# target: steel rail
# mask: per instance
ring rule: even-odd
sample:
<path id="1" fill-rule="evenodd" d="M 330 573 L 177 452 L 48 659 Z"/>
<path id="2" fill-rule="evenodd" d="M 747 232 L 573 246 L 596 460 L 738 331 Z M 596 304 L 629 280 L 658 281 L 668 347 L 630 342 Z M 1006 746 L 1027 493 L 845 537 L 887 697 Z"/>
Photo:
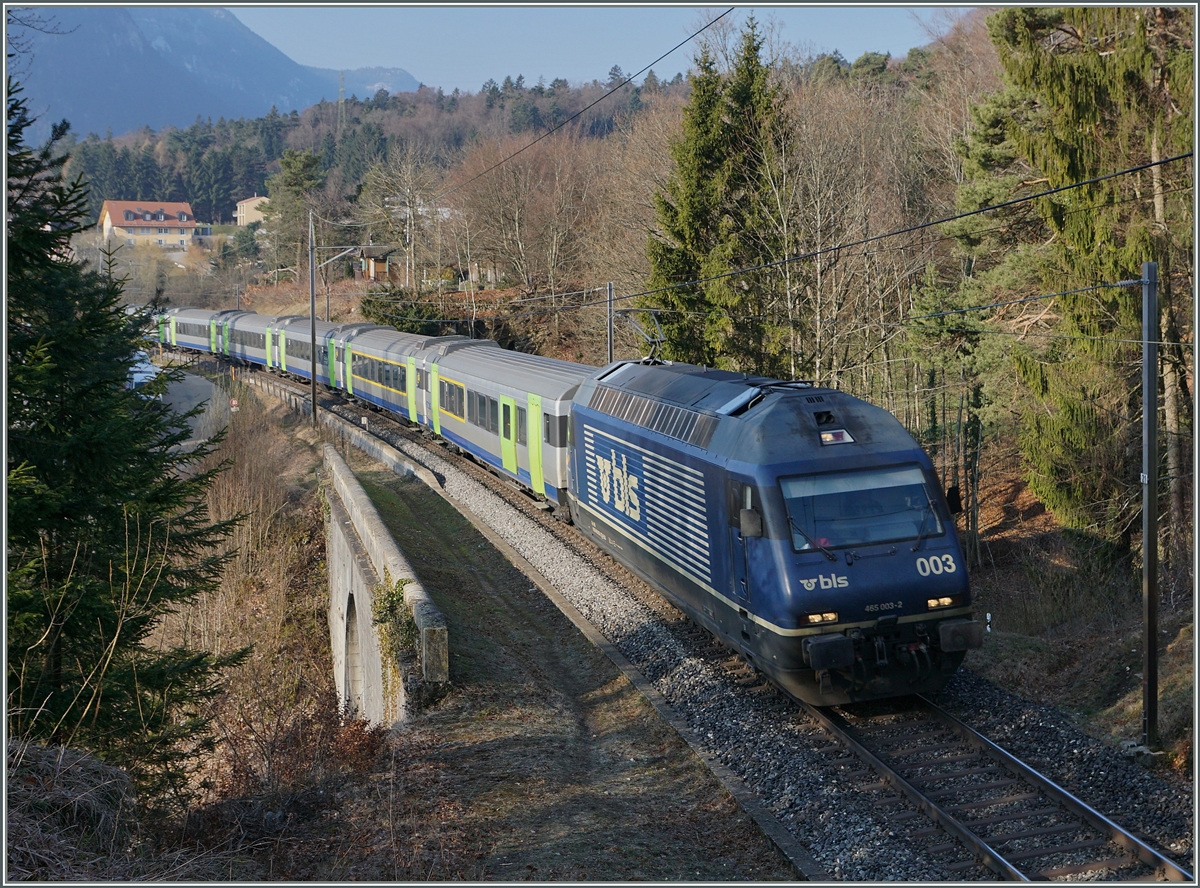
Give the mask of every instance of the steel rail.
<path id="1" fill-rule="evenodd" d="M 1117 845 L 1135 854 L 1139 860 L 1153 867 L 1170 881 L 1194 882 L 1193 875 L 1123 828 L 1103 815 L 1069 792 L 924 697 L 917 696 L 927 711 L 975 748 L 991 756 L 1091 825 Z"/>
<path id="2" fill-rule="evenodd" d="M 1070 793 L 975 730 L 924 697 L 916 695 L 922 709 L 978 751 L 990 756 L 1090 825 L 1113 843 L 1135 855 L 1138 860 L 1156 869 L 1155 875 L 1171 881 L 1194 882 L 1192 874 Z M 830 709 L 822 709 L 787 695 L 801 706 L 809 715 L 929 817 L 954 837 L 985 866 L 1006 880 L 1027 882 L 1033 880 L 988 845 L 986 841 L 904 778 L 854 737 L 847 722 Z M 1043 880 L 1047 877 L 1040 873 L 1031 878 Z M 1116 859 L 1097 863 L 1118 864 Z M 214 357 L 199 354 L 197 358 Z"/>
<path id="3" fill-rule="evenodd" d="M 841 717 L 829 710 L 816 707 L 802 701 L 798 701 L 809 715 L 883 777 L 885 781 L 905 796 L 924 813 L 957 839 L 987 867 L 1005 879 L 1013 881 L 1031 881 L 1026 875 L 1007 861 L 984 841 L 926 795 L 922 793 L 853 737 L 847 724 Z"/>

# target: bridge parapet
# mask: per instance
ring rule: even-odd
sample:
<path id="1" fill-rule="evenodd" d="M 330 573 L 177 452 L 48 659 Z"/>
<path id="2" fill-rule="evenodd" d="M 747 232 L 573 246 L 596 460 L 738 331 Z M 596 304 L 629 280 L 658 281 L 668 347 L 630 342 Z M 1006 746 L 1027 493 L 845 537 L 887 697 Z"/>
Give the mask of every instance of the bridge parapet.
<path id="1" fill-rule="evenodd" d="M 428 595 L 355 476 L 333 446 L 326 443 L 323 452 L 331 508 L 327 536 L 330 589 L 330 624 L 336 681 L 342 702 L 375 723 L 392 723 L 402 719 L 404 697 L 396 665 L 383 656 L 377 627 L 373 624 L 374 596 L 381 583 L 403 583 L 404 603 L 411 610 L 416 627 L 423 680 L 432 683 L 448 682 L 448 633 L 445 618 Z"/>

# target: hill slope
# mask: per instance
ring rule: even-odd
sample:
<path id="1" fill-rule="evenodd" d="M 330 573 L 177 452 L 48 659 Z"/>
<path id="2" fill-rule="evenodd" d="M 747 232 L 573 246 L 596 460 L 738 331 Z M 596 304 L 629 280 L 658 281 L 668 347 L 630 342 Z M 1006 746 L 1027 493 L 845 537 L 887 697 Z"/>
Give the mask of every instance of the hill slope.
<path id="1" fill-rule="evenodd" d="M 21 79 L 33 112 L 41 118 L 32 138 L 44 140 L 52 122 L 66 118 L 79 138 L 90 132 L 119 134 L 147 126 L 156 129 L 187 126 L 199 118 L 263 117 L 273 105 L 283 113 L 338 96 L 338 72 L 299 65 L 220 7 L 56 7 L 45 12 L 56 33 L 32 33 L 34 52 Z M 416 89 L 416 80 L 403 69 L 367 69 L 346 74 L 347 95 L 377 90 L 384 83 L 390 92 Z"/>

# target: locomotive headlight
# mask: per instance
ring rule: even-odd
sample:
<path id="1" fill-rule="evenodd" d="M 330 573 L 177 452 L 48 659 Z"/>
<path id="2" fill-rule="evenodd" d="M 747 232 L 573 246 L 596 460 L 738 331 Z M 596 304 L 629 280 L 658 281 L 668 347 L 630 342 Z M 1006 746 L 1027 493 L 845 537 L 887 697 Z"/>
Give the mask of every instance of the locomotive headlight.
<path id="1" fill-rule="evenodd" d="M 927 600 L 927 605 L 930 610 L 934 609 L 946 607 L 953 605 L 955 603 L 953 598 L 949 597 L 941 597 L 939 598 L 931 598 Z"/>
<path id="2" fill-rule="evenodd" d="M 808 622 L 813 624 L 838 622 L 838 613 L 821 613 L 819 614 L 811 614 L 807 615 Z"/>

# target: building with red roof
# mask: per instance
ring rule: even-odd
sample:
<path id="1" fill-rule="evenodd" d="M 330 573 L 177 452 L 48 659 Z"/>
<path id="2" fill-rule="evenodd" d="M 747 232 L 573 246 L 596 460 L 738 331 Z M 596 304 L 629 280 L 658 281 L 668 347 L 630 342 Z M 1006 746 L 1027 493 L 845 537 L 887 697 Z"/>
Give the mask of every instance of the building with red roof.
<path id="1" fill-rule="evenodd" d="M 129 201 L 105 200 L 102 205 L 99 221 L 105 240 L 120 240 L 131 246 L 147 244 L 169 249 L 185 249 L 194 243 L 200 243 L 199 238 L 211 235 L 211 225 L 197 221 L 189 202 Z"/>

